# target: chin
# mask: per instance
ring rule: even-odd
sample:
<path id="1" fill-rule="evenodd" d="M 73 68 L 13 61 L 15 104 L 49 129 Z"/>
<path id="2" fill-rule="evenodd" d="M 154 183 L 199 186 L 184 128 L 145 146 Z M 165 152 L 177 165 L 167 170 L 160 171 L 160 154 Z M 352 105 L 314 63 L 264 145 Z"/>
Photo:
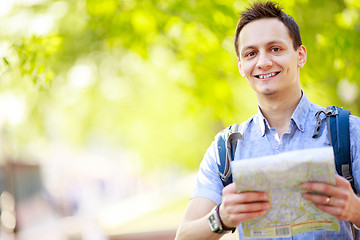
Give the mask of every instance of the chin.
<path id="1" fill-rule="evenodd" d="M 265 91 L 262 91 L 262 94 L 266 96 L 273 96 L 277 94 L 279 92 L 277 90 L 271 89 L 265 89 Z"/>

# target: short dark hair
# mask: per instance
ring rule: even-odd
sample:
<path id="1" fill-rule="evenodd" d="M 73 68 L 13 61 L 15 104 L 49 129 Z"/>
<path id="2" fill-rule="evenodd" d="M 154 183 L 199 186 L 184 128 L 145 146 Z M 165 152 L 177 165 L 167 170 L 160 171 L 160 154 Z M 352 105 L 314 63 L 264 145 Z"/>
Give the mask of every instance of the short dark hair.
<path id="1" fill-rule="evenodd" d="M 293 42 L 293 46 L 296 51 L 302 44 L 299 27 L 295 20 L 289 15 L 283 12 L 279 4 L 271 1 L 267 1 L 265 2 L 258 2 L 253 4 L 243 12 L 242 12 L 236 28 L 234 42 L 237 57 L 240 57 L 238 39 L 241 31 L 245 25 L 255 20 L 263 19 L 268 18 L 275 18 L 279 20 L 288 28 L 290 36 Z"/>

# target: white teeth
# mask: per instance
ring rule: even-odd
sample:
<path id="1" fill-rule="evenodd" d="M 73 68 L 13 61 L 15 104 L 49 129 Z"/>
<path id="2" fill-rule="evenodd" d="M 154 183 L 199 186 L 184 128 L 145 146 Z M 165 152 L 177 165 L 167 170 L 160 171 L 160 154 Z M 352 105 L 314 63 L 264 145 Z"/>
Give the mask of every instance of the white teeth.
<path id="1" fill-rule="evenodd" d="M 274 76 L 277 74 L 275 73 L 269 73 L 271 74 L 263 75 L 259 75 L 259 78 L 262 79 Z"/>

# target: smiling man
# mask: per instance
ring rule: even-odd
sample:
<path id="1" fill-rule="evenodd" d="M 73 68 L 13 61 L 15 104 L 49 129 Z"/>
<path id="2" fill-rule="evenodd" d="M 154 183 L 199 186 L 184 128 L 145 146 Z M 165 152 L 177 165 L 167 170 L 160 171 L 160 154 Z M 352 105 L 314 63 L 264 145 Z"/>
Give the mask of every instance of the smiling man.
<path id="1" fill-rule="evenodd" d="M 311 103 L 300 87 L 299 71 L 305 65 L 307 56 L 306 49 L 302 44 L 298 25 L 292 17 L 284 13 L 276 3 L 270 2 L 263 2 L 254 4 L 242 14 L 238 23 L 235 34 L 235 49 L 237 54 L 239 72 L 247 81 L 256 94 L 258 103 L 258 113 L 239 126 L 240 131 L 244 133 L 244 141 L 239 141 L 235 153 L 236 160 L 258 157 L 296 150 L 330 146 L 329 135 L 326 127 L 322 127 L 318 138 L 312 138 L 316 123 L 315 113 L 320 110 L 325 110 L 321 106 Z M 176 239 L 208 239 L 220 239 L 223 234 L 228 233 L 239 227 L 239 239 L 244 239 L 240 223 L 263 215 L 271 208 L 268 192 L 247 192 L 237 193 L 234 182 L 224 187 L 220 178 L 216 159 L 217 149 L 214 141 L 207 151 L 200 166 L 195 190 L 187 207 L 183 221 L 177 232 Z M 305 191 L 321 193 L 321 195 L 306 193 L 302 197 L 312 202 L 317 208 L 334 216 L 340 220 L 340 231 L 327 231 L 319 230 L 297 234 L 289 238 L 281 239 L 337 239 L 341 240 L 354 239 L 353 232 L 357 232 L 356 239 L 360 239 L 359 231 L 355 230 L 360 224 L 360 199 L 354 192 L 346 178 L 336 175 L 336 185 L 311 182 L 303 183 L 302 187 Z M 360 193 L 360 118 L 350 115 L 350 144 L 353 175 L 356 189 Z"/>

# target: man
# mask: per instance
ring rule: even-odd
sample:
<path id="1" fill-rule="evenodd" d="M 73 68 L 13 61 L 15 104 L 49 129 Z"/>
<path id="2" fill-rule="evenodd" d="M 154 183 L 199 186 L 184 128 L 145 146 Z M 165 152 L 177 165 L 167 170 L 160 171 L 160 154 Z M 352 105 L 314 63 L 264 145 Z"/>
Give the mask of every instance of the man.
<path id="1" fill-rule="evenodd" d="M 235 159 L 252 158 L 300 149 L 330 146 L 329 138 L 324 118 L 319 138 L 312 138 L 316 122 L 315 113 L 323 108 L 310 102 L 300 88 L 299 72 L 306 62 L 307 56 L 306 48 L 302 44 L 298 25 L 292 17 L 286 14 L 274 2 L 267 2 L 254 4 L 242 14 L 237 26 L 235 36 L 235 47 L 238 59 L 238 66 L 240 73 L 248 82 L 257 95 L 259 113 L 240 125 L 240 129 L 244 134 L 244 141 L 239 141 L 235 155 Z M 244 239 L 240 224 L 247 220 L 264 215 L 271 207 L 268 192 L 250 192 L 236 193 L 234 182 L 224 188 L 217 171 L 215 142 L 214 141 L 207 151 L 200 166 L 195 190 L 186 210 L 183 221 L 177 232 L 176 240 L 185 239 L 220 239 L 225 232 L 212 232 L 209 222 L 209 216 L 214 216 L 215 209 L 220 219 L 215 219 L 227 231 L 239 226 L 239 238 Z M 311 182 L 303 183 L 302 187 L 305 191 L 303 198 L 312 202 L 317 208 L 334 216 L 340 220 L 340 231 L 325 231 L 319 230 L 295 235 L 289 239 L 353 239 L 352 232 L 352 225 L 360 227 L 360 198 L 355 194 L 347 180 L 336 174 L 336 185 Z M 350 143 L 353 172 L 356 188 L 360 193 L 360 118 L 350 115 L 350 129 L 351 139 Z M 308 192 L 316 192 L 321 194 L 312 194 Z"/>

